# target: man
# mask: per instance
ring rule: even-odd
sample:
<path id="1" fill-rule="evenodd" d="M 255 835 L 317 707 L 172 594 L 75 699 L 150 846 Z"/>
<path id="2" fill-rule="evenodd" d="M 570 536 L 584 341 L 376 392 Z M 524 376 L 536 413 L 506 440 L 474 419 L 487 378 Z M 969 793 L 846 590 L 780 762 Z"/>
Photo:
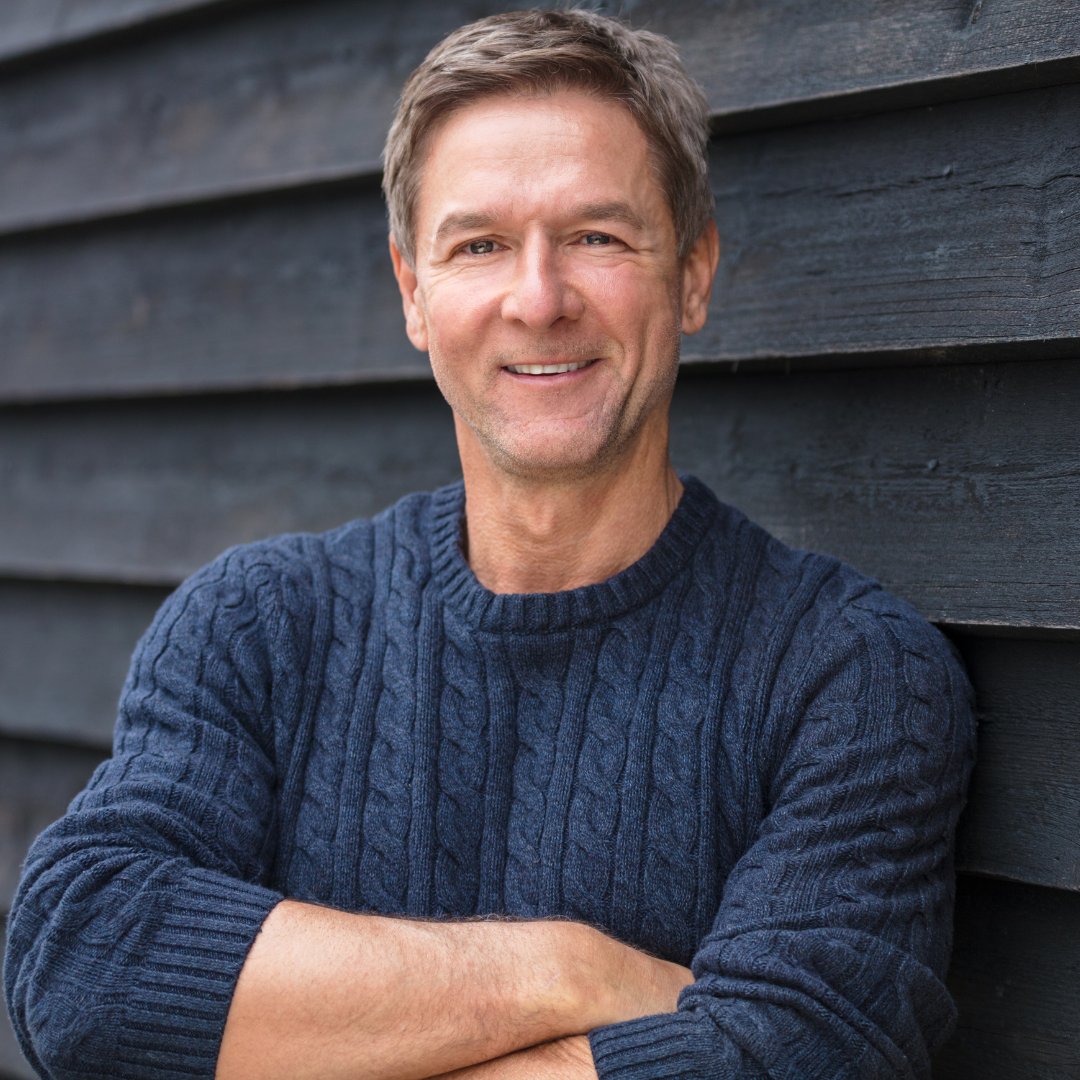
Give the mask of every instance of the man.
<path id="1" fill-rule="evenodd" d="M 618 1077 L 832 1078 L 929 1076 L 928 1057 L 948 1032 L 954 1011 L 942 983 L 950 946 L 952 836 L 973 751 L 968 684 L 943 639 L 911 610 L 841 563 L 785 548 L 668 463 L 668 416 L 681 335 L 702 328 L 719 253 L 705 166 L 707 107 L 667 41 L 591 14 L 525 12 L 483 20 L 449 36 L 409 79 L 387 144 L 385 177 L 394 261 L 411 341 L 425 351 L 455 416 L 464 482 L 321 536 L 291 536 L 229 551 L 170 598 L 139 648 L 124 693 L 113 758 L 31 852 L 11 924 L 6 990 L 23 1048 L 42 1075 L 410 1080 L 453 1072 L 461 1079 Z"/>

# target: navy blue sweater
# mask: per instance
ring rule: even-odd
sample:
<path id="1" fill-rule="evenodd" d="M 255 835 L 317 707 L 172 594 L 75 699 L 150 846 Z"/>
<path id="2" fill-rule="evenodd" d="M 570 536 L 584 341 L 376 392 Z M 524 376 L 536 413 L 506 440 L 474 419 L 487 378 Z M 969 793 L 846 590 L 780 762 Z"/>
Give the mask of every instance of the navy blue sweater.
<path id="1" fill-rule="evenodd" d="M 166 603 L 137 650 L 123 694 L 113 756 L 31 851 L 10 922 L 4 989 L 25 1054 L 44 1077 L 212 1077 L 234 983 L 262 920 L 283 895 L 355 911 L 462 916 L 493 912 L 581 919 L 695 971 L 678 1011 L 595 1030 L 590 1041 L 601 1078 L 927 1078 L 930 1054 L 950 1030 L 954 1009 L 942 982 L 951 946 L 952 837 L 974 748 L 969 686 L 946 641 L 907 606 L 840 562 L 784 547 L 689 477 L 680 507 L 642 560 L 605 583 L 557 594 L 494 595 L 479 584 L 461 555 L 462 486 L 407 498 L 380 516 L 318 536 L 294 535 L 231 550 L 191 579 Z"/>

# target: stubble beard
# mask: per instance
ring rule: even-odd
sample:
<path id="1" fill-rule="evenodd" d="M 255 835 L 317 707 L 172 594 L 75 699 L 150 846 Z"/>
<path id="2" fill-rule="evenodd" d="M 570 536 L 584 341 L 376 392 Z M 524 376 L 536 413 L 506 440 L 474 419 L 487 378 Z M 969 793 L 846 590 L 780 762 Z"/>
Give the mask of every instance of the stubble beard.
<path id="1" fill-rule="evenodd" d="M 440 378 L 438 366 L 433 364 L 437 384 L 454 412 L 472 430 L 488 459 L 497 470 L 521 483 L 576 484 L 602 476 L 617 462 L 633 443 L 656 409 L 664 407 L 670 399 L 677 373 L 681 339 L 677 332 L 674 336 L 671 361 L 646 389 L 646 393 L 635 402 L 632 388 L 624 389 L 617 405 L 612 409 L 603 403 L 578 434 L 568 433 L 554 440 L 554 445 L 538 448 L 531 440 L 521 438 L 521 423 L 457 390 L 450 379 Z"/>

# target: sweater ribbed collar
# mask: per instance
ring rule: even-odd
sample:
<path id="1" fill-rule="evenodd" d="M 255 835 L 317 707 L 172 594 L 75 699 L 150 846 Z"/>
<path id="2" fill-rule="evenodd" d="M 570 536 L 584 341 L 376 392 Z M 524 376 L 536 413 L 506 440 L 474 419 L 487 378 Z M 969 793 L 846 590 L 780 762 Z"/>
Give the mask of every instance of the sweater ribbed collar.
<path id="1" fill-rule="evenodd" d="M 448 604 L 474 629 L 493 632 L 534 633 L 569 630 L 615 619 L 655 598 L 688 563 L 721 505 L 711 491 L 696 478 L 683 474 L 684 491 L 677 508 L 652 548 L 638 561 L 604 582 L 561 592 L 528 594 L 495 594 L 480 583 L 464 558 L 462 544 L 465 493 L 463 481 L 443 488 L 433 494 L 430 538 L 433 574 Z"/>

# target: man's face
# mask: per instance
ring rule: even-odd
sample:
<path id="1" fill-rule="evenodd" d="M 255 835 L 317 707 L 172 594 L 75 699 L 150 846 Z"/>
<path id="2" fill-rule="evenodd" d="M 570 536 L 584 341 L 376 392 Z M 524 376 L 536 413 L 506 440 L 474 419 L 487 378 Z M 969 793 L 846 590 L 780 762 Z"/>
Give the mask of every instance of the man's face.
<path id="1" fill-rule="evenodd" d="M 537 98 L 499 97 L 484 99 L 456 112 L 434 136 L 425 162 L 417 208 L 414 274 L 396 257 L 413 344 L 429 350 L 434 376 L 448 401 L 496 466 L 521 476 L 587 475 L 600 469 L 658 416 L 666 439 L 666 413 L 676 370 L 682 322 L 683 266 L 677 256 L 673 219 L 640 128 L 625 108 L 575 91 Z"/>

